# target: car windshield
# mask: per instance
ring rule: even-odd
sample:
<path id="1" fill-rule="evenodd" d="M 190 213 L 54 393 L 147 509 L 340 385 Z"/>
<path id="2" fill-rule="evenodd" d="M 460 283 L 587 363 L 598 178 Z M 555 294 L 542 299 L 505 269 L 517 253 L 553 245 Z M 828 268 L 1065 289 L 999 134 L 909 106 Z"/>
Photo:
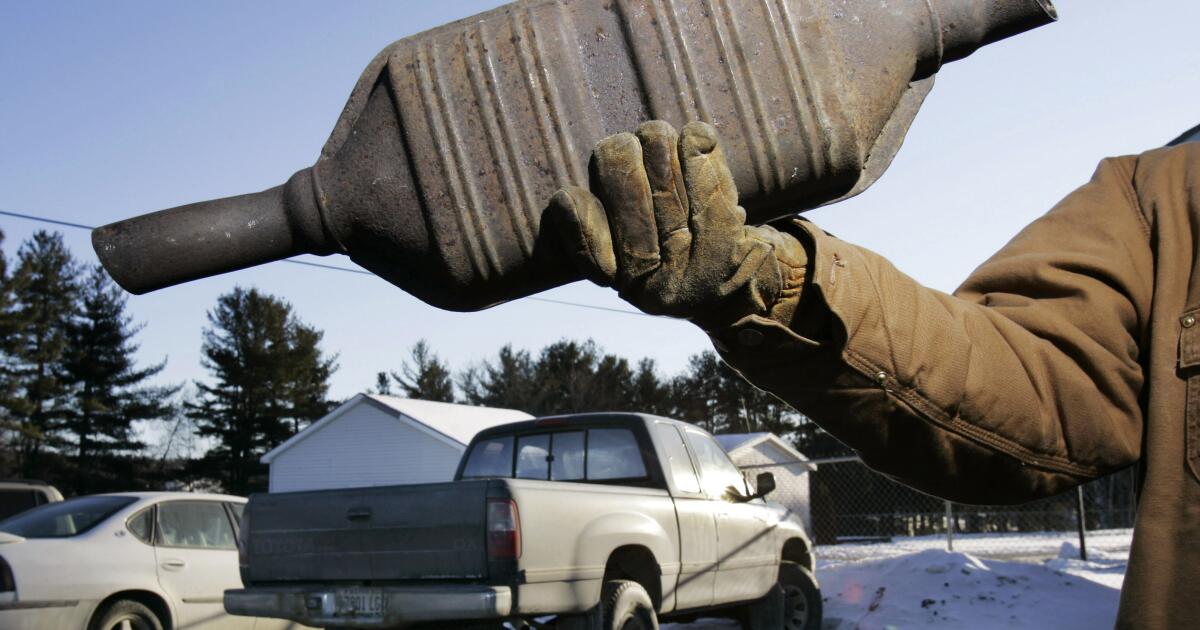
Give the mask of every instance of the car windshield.
<path id="1" fill-rule="evenodd" d="M 89 530 L 119 510 L 134 502 L 137 498 L 124 496 L 92 496 L 72 499 L 61 502 L 47 504 L 12 517 L 0 523 L 0 531 L 28 538 L 61 538 L 79 535 Z"/>

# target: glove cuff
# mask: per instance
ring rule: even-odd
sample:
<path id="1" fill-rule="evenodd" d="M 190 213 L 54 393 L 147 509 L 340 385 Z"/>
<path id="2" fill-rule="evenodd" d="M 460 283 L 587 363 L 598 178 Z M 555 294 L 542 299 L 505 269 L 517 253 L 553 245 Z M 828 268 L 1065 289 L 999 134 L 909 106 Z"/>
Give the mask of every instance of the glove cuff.
<path id="1" fill-rule="evenodd" d="M 764 231 L 770 229 L 774 258 L 763 266 L 773 266 L 777 289 L 772 296 L 760 296 L 755 308 L 746 308 L 743 300 L 740 312 L 720 308 L 724 317 L 706 317 L 692 320 L 699 325 L 720 345 L 722 339 L 737 338 L 748 319 L 760 322 L 768 321 L 804 340 L 828 339 L 829 321 L 828 312 L 812 299 L 804 299 L 811 293 L 812 277 L 810 270 L 815 244 L 808 230 L 811 225 L 805 219 L 789 217 L 769 224 Z"/>

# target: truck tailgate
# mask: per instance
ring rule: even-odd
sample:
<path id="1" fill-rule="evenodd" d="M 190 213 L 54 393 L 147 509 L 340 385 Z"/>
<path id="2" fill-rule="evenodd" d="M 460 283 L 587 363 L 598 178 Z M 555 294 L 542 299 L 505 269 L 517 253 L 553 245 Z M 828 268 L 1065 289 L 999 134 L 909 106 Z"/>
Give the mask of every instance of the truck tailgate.
<path id="1" fill-rule="evenodd" d="M 243 581 L 247 584 L 270 582 L 342 581 L 485 578 L 487 571 L 485 536 L 487 480 L 256 495 L 247 504 L 244 538 L 247 542 L 241 559 Z"/>

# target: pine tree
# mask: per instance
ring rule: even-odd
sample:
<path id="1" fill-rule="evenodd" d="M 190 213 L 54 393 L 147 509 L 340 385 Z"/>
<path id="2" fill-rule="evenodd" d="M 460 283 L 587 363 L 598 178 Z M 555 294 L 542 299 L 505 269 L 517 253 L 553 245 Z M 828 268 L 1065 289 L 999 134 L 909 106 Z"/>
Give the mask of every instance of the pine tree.
<path id="1" fill-rule="evenodd" d="M 391 396 L 393 394 L 391 377 L 387 371 L 379 371 L 376 375 L 375 385 L 373 389 L 367 391 L 370 393 L 387 396 Z"/>
<path id="2" fill-rule="evenodd" d="M 444 362 L 430 350 L 427 342 L 422 338 L 410 349 L 410 358 L 403 364 L 399 373 L 392 371 L 391 376 L 404 395 L 410 398 L 442 402 L 456 402 L 454 386 L 450 371 Z"/>
<path id="3" fill-rule="evenodd" d="M 14 456 L 16 448 L 16 424 L 8 410 L 13 406 L 16 387 L 13 358 L 15 334 L 16 330 L 15 323 L 12 284 L 8 272 L 7 258 L 0 247 L 0 475 L 11 476 L 15 475 L 17 463 Z M 3 244 L 4 234 L 0 229 L 0 246 Z"/>
<path id="4" fill-rule="evenodd" d="M 686 371 L 672 380 L 671 387 L 675 405 L 674 414 L 699 425 L 714 433 L 772 432 L 786 439 L 795 440 L 801 438 L 811 427 L 806 418 L 771 394 L 754 386 L 710 350 L 691 356 Z"/>
<path id="5" fill-rule="evenodd" d="M 7 368 L 15 394 L 5 401 L 17 435 L 20 474 L 31 477 L 42 476 L 42 456 L 46 449 L 58 445 L 66 413 L 65 404 L 66 388 L 60 377 L 67 344 L 67 326 L 76 313 L 79 267 L 63 242 L 61 234 L 38 231 L 20 247 L 17 257 L 17 265 L 10 282 L 13 301 Z"/>
<path id="6" fill-rule="evenodd" d="M 631 400 L 631 406 L 633 410 L 664 416 L 670 416 L 674 412 L 674 408 L 669 383 L 663 381 L 658 374 L 656 362 L 652 359 L 647 358 L 640 360 L 632 377 Z"/>
<path id="7" fill-rule="evenodd" d="M 215 438 L 216 444 L 206 455 L 201 467 L 228 491 L 243 494 L 265 486 L 259 458 L 309 422 L 326 413 L 330 406 L 326 398 L 329 377 L 336 368 L 336 357 L 326 357 L 319 346 L 323 333 L 300 322 L 287 302 L 253 289 L 237 288 L 219 298 L 217 305 L 208 315 L 209 325 L 203 332 L 202 363 L 212 376 L 213 384 L 197 383 L 198 398 L 187 406 L 201 436 Z"/>
<path id="8" fill-rule="evenodd" d="M 126 298 L 101 266 L 95 266 L 83 281 L 79 293 L 79 313 L 65 326 L 67 346 L 59 378 L 67 390 L 62 431 L 67 443 L 73 447 L 76 467 L 75 495 L 94 490 L 96 476 L 112 478 L 112 455 L 137 453 L 146 446 L 135 437 L 134 422 L 164 418 L 171 414 L 170 398 L 178 391 L 178 387 L 149 386 L 146 382 L 164 369 L 165 361 L 139 369 L 135 360 L 138 345 L 132 340 L 141 329 L 126 313 Z"/>
<path id="9" fill-rule="evenodd" d="M 464 371 L 458 381 L 465 400 L 469 404 L 522 410 L 531 413 L 538 413 L 546 392 L 539 387 L 536 378 L 536 363 L 527 351 L 515 351 L 509 343 L 500 349 L 494 362 L 485 361 Z"/>

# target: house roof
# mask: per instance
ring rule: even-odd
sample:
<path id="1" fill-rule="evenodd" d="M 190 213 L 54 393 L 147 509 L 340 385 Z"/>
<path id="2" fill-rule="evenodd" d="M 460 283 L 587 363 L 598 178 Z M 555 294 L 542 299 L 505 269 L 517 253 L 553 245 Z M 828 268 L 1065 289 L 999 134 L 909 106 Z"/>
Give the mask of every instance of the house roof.
<path id="1" fill-rule="evenodd" d="M 263 456 L 260 461 L 268 464 L 279 455 L 327 427 L 354 407 L 363 404 L 370 404 L 394 416 L 397 420 L 414 426 L 444 441 L 463 447 L 481 430 L 513 422 L 532 419 L 531 415 L 517 410 L 446 403 L 371 394 L 359 394 L 352 398 L 290 438 Z"/>
<path id="2" fill-rule="evenodd" d="M 367 397 L 432 428 L 465 446 L 480 430 L 514 422 L 533 419 L 532 415 L 518 410 L 447 403 L 372 394 L 368 394 Z"/>
<path id="3" fill-rule="evenodd" d="M 1169 146 L 1174 146 L 1185 143 L 1190 142 L 1200 141 L 1200 125 L 1198 125 L 1187 131 L 1166 145 Z"/>
<path id="4" fill-rule="evenodd" d="M 787 442 L 772 433 L 766 432 L 759 432 L 755 433 L 731 434 L 714 435 L 714 439 L 733 457 L 737 451 L 751 449 L 765 442 L 770 444 L 785 457 L 778 463 L 805 463 L 811 469 L 816 469 L 816 465 L 809 463 L 809 459 Z"/>
<path id="5" fill-rule="evenodd" d="M 727 452 L 731 452 L 752 441 L 756 442 L 771 434 L 766 432 L 758 432 L 754 433 L 724 434 L 713 436 L 718 442 Z"/>

